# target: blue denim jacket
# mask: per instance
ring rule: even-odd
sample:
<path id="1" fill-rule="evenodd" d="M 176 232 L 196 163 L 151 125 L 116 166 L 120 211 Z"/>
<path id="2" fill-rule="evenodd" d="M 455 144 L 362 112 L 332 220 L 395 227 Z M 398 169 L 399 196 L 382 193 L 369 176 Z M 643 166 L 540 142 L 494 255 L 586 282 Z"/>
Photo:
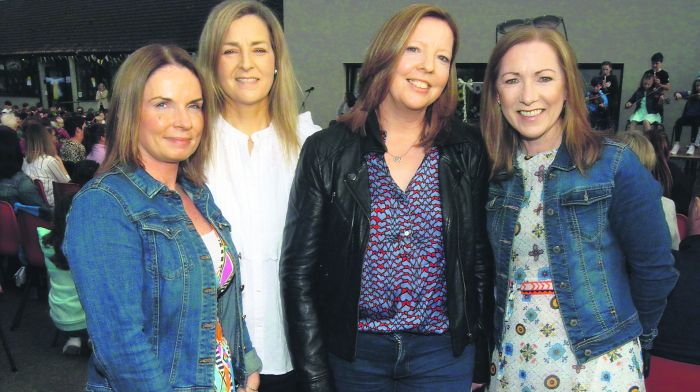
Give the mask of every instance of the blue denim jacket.
<path id="1" fill-rule="evenodd" d="M 583 363 L 639 336 L 644 348 L 649 348 L 666 304 L 666 299 L 677 279 L 671 248 L 671 242 L 661 203 L 661 188 L 628 147 L 606 139 L 599 159 L 583 176 L 572 161 L 563 142 L 545 177 L 543 200 L 545 235 L 553 282 L 566 332 L 578 363 Z M 502 337 L 512 248 L 519 212 L 524 199 L 524 180 L 516 164 L 514 175 L 503 181 L 491 183 L 487 205 L 487 225 L 496 263 L 496 296 L 495 337 L 498 347 Z"/>
<path id="2" fill-rule="evenodd" d="M 241 313 L 239 272 L 217 304 L 216 277 L 208 250 L 184 210 L 180 196 L 154 179 L 140 167 L 132 170 L 119 166 L 90 181 L 76 196 L 67 220 L 66 235 L 63 248 L 69 262 L 79 296 L 86 313 L 88 330 L 92 340 L 94 351 L 89 367 L 86 391 L 187 391 L 212 390 L 214 381 L 215 331 L 218 310 L 233 358 L 236 382 L 244 381 L 244 355 L 259 361 L 252 347 Z M 178 179 L 199 210 L 231 247 L 230 227 L 215 204 L 209 190 Z"/>

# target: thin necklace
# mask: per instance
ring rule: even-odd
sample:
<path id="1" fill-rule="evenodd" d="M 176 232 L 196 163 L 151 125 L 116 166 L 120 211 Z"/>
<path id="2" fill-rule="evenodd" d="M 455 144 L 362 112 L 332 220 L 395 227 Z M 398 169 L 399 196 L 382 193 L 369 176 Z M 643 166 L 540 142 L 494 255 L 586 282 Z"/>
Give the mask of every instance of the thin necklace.
<path id="1" fill-rule="evenodd" d="M 385 152 L 391 157 L 393 162 L 395 163 L 399 163 L 401 162 L 403 157 L 409 153 L 415 146 L 415 141 L 403 154 L 395 155 L 388 151 L 388 147 Z M 381 134 L 386 148 L 387 131 L 381 128 L 380 133 Z M 418 140 L 417 138 L 416 143 Z"/>
<path id="2" fill-rule="evenodd" d="M 399 155 L 395 155 L 389 152 L 387 148 L 387 150 L 386 153 L 391 156 L 393 162 L 398 163 L 400 163 L 403 157 L 416 146 L 412 145 L 404 152 L 404 153 Z"/>

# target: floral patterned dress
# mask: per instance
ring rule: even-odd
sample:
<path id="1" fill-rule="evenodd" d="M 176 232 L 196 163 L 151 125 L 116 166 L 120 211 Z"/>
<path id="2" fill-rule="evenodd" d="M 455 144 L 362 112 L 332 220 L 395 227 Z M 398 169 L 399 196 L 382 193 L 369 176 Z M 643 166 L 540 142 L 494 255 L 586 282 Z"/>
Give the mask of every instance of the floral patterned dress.
<path id="1" fill-rule="evenodd" d="M 202 236 L 202 238 L 210 253 L 213 261 L 217 279 L 217 284 L 218 292 L 222 293 L 231 282 L 235 271 L 235 267 L 227 246 L 214 229 L 212 231 Z M 215 391 L 220 392 L 227 392 L 231 391 L 234 384 L 233 373 L 233 365 L 229 345 L 224 336 L 220 321 L 217 319 L 216 332 L 215 375 Z"/>
<path id="2" fill-rule="evenodd" d="M 550 275 L 550 268 L 545 238 L 542 197 L 545 174 L 556 154 L 554 150 L 538 154 L 526 160 L 522 151 L 517 155 L 517 165 L 521 168 L 524 180 L 525 196 L 516 227 L 511 260 L 508 298 L 505 311 L 504 330 L 500 347 L 496 347 L 492 355 L 490 391 L 526 392 L 543 391 L 602 392 L 636 392 L 645 390 L 642 371 L 641 348 L 637 339 L 629 342 L 583 364 L 578 365 L 566 334 Z"/>

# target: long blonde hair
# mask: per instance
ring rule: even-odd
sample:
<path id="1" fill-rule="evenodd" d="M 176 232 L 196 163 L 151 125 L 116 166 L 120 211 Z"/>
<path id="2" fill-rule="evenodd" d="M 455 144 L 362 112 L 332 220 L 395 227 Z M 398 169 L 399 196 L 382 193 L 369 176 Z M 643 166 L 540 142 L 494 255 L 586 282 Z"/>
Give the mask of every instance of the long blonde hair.
<path id="1" fill-rule="evenodd" d="M 486 69 L 481 95 L 481 128 L 492 166 L 491 178 L 499 178 L 504 171 L 507 177 L 513 173 L 513 157 L 519 147 L 520 141 L 519 135 L 505 119 L 498 104 L 497 80 L 500 70 L 501 61 L 510 48 L 518 44 L 537 41 L 548 44 L 556 53 L 564 75 L 566 95 L 566 99 L 562 114 L 564 134 L 564 142 L 571 159 L 582 173 L 598 159 L 602 146 L 602 136 L 591 130 L 585 103 L 583 82 L 573 50 L 563 36 L 554 29 L 529 26 L 524 26 L 515 29 L 500 38 L 493 50 Z"/>
<path id="2" fill-rule="evenodd" d="M 446 86 L 437 100 L 428 107 L 425 114 L 423 134 L 421 136 L 421 146 L 426 147 L 431 145 L 439 130 L 449 128 L 450 120 L 455 110 L 457 102 L 457 84 L 455 58 L 457 53 L 459 36 L 456 24 L 448 12 L 437 6 L 424 4 L 414 4 L 404 8 L 392 16 L 380 29 L 371 43 L 366 55 L 359 78 L 359 96 L 351 111 L 340 117 L 340 121 L 346 123 L 354 132 L 362 132 L 369 113 L 377 109 L 388 93 L 391 80 L 398 62 L 403 52 L 409 37 L 421 20 L 426 17 L 436 18 L 447 23 L 453 34 L 453 44 L 449 78 Z"/>
<path id="3" fill-rule="evenodd" d="M 30 163 L 44 155 L 50 156 L 54 156 L 57 154 L 55 146 L 51 139 L 51 135 L 46 127 L 37 121 L 31 121 L 24 124 L 23 131 L 26 143 L 26 159 L 27 163 Z"/>
<path id="4" fill-rule="evenodd" d="M 152 44 L 138 49 L 128 57 L 118 70 L 113 87 L 111 103 L 106 126 L 106 156 L 99 171 L 106 171 L 118 164 L 125 164 L 132 168 L 142 166 L 139 149 L 139 126 L 143 94 L 147 81 L 155 71 L 165 66 L 172 65 L 189 69 L 197 78 L 201 86 L 204 100 L 204 127 L 199 145 L 193 154 L 179 165 L 179 172 L 198 186 L 202 186 L 206 181 L 204 169 L 211 152 L 211 95 L 207 86 L 189 54 L 179 47 L 157 44 Z"/>
<path id="5" fill-rule="evenodd" d="M 277 71 L 269 95 L 268 111 L 274 128 L 284 147 L 286 158 L 290 158 L 298 152 L 300 147 L 297 130 L 298 120 L 298 94 L 299 88 L 293 69 L 284 33 L 278 20 L 270 9 L 258 1 L 240 1 L 228 0 L 221 3 L 212 9 L 205 24 L 200 37 L 197 61 L 206 83 L 213 87 L 214 99 L 214 115 L 218 116 L 225 112 L 227 97 L 217 77 L 217 70 L 224 39 L 232 22 L 244 16 L 254 15 L 260 18 L 267 26 L 271 39 L 271 43 L 275 58 L 275 67 Z"/>

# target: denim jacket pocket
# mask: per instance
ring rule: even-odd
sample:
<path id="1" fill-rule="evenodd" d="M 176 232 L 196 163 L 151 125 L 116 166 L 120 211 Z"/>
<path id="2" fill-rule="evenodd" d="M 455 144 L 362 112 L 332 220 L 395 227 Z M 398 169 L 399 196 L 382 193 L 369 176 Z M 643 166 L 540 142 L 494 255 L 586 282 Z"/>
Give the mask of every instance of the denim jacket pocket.
<path id="1" fill-rule="evenodd" d="M 179 227 L 177 221 L 161 219 L 158 223 L 149 219 L 142 223 L 145 239 L 145 248 L 147 264 L 146 269 L 150 272 L 166 280 L 175 280 L 180 279 L 192 269 L 192 265 L 185 255 L 183 239 L 181 238 L 183 229 Z"/>
<path id="2" fill-rule="evenodd" d="M 594 186 L 583 188 L 577 188 L 561 195 L 561 204 L 567 216 L 567 222 L 572 232 L 581 239 L 589 241 L 595 240 L 600 237 L 607 225 L 608 220 L 607 215 L 612 196 L 612 185 L 608 184 L 598 184 Z"/>

